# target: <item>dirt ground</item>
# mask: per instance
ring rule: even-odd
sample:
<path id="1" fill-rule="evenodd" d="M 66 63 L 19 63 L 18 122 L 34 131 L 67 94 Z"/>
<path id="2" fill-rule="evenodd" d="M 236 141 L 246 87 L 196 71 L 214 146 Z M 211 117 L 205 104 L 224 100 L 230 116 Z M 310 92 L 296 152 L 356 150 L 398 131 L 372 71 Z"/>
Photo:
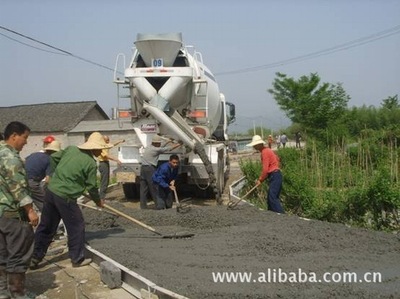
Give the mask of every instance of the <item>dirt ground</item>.
<path id="1" fill-rule="evenodd" d="M 344 225 L 304 219 L 289 215 L 281 215 L 266 211 L 262 211 L 250 206 L 241 206 L 235 210 L 229 210 L 224 206 L 217 206 L 207 201 L 202 205 L 193 204 L 188 213 L 177 213 L 176 209 L 160 211 L 150 210 L 143 211 L 133 208 L 135 203 L 120 201 L 114 192 L 115 199 L 111 202 L 114 207 L 151 226 L 166 235 L 194 233 L 195 237 L 184 239 L 164 239 L 124 219 L 95 211 L 84 211 L 87 222 L 87 239 L 91 246 L 159 285 L 190 298 L 400 298 L 400 239 L 395 234 L 348 227 Z M 213 282 L 213 276 L 216 272 L 251 273 L 252 277 L 249 282 Z M 337 280 L 349 276 L 347 280 L 357 278 L 356 282 L 323 282 L 323 274 L 328 279 Z M 381 282 L 369 283 L 364 280 L 372 280 L 372 271 L 381 276 Z M 240 177 L 237 163 L 233 163 L 233 173 L 231 180 Z M 312 282 L 303 282 L 308 278 Z"/>
<path id="2" fill-rule="evenodd" d="M 89 209 L 84 209 L 88 242 L 91 246 L 160 286 L 190 298 L 400 298 L 400 238 L 395 234 L 348 227 L 344 225 L 304 219 L 289 215 L 281 215 L 243 205 L 234 210 L 229 210 L 224 206 L 217 206 L 214 201 L 194 201 L 188 213 L 179 213 L 174 209 L 161 211 L 151 210 L 139 211 L 137 202 L 129 202 L 124 199 L 121 188 L 115 187 L 108 193 L 109 205 L 153 227 L 164 235 L 195 233 L 193 238 L 165 239 L 125 219 Z M 75 279 L 69 292 L 75 291 L 75 298 L 119 298 L 109 294 L 95 294 L 106 289 L 100 282 Z M 72 298 L 61 295 L 60 286 L 72 279 L 66 273 L 63 278 L 46 277 L 45 281 L 50 291 L 44 291 L 48 298 Z M 218 272 L 253 275 L 248 282 L 215 282 L 212 277 Z M 241 176 L 237 161 L 233 161 L 229 184 Z M 347 279 L 357 278 L 357 282 L 322 282 L 324 273 L 328 279 L 336 280 L 347 275 Z M 370 283 L 360 280 L 372 278 L 372 271 L 381 275 L 381 282 Z M 91 283 L 93 288 L 84 288 Z"/>

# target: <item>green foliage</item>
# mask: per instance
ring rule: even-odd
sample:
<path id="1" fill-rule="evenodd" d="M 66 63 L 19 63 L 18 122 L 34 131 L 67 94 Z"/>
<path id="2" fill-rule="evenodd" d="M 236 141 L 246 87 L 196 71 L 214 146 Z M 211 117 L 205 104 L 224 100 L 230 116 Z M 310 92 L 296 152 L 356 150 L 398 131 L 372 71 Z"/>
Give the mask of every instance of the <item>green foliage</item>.
<path id="1" fill-rule="evenodd" d="M 400 209 L 400 150 L 395 143 L 387 143 L 387 134 L 367 134 L 367 138 L 359 138 L 358 142 L 350 145 L 336 143 L 335 145 L 327 147 L 309 139 L 307 147 L 300 150 L 293 148 L 278 149 L 283 175 L 283 188 L 281 197 L 285 210 L 289 213 L 304 217 L 333 222 L 338 222 L 381 230 L 387 230 L 400 229 L 399 213 Z M 261 171 L 261 161 L 241 161 L 240 166 L 248 182 L 254 182 L 258 177 Z M 263 183 L 263 198 L 257 194 L 265 208 L 265 195 L 268 187 Z M 259 199 L 253 199 L 255 204 L 260 203 Z M 251 183 L 248 183 L 247 190 L 251 188 Z"/>
<path id="2" fill-rule="evenodd" d="M 366 107 L 365 105 L 361 107 L 354 107 L 346 112 L 345 122 L 351 136 L 358 136 L 363 135 L 364 137 L 367 131 L 370 134 L 387 134 L 387 138 L 398 143 L 399 145 L 400 137 L 400 127 L 399 123 L 400 115 L 400 107 L 391 101 L 390 103 L 382 104 L 383 108 L 376 108 L 373 106 Z"/>
<path id="3" fill-rule="evenodd" d="M 259 177 L 262 169 L 261 164 L 257 161 L 249 160 L 245 160 L 241 159 L 239 163 L 242 173 L 246 178 L 246 183 L 243 188 L 241 196 L 243 196 L 252 188 L 253 188 L 255 183 Z M 267 192 L 267 185 L 263 184 L 258 188 L 251 194 L 246 199 L 257 206 L 263 209 L 267 208 L 265 200 Z"/>
<path id="4" fill-rule="evenodd" d="M 276 73 L 276 77 L 272 84 L 272 88 L 267 91 L 273 95 L 277 103 L 296 126 L 301 127 L 290 133 L 298 131 L 306 132 L 309 137 L 313 138 L 318 142 L 328 146 L 345 143 L 348 138 L 356 139 L 367 130 L 379 132 L 384 131 L 391 131 L 388 137 L 392 142 L 395 141 L 398 145 L 400 141 L 400 104 L 398 99 L 398 95 L 390 96 L 383 100 L 380 108 L 370 106 L 354 107 L 348 110 L 347 105 L 350 98 L 340 83 L 336 84 L 322 83 L 320 77 L 315 73 L 295 79 L 281 73 Z"/>
<path id="5" fill-rule="evenodd" d="M 256 128 L 250 129 L 248 130 L 246 134 L 248 136 L 258 135 L 263 136 L 269 136 L 267 135 L 271 134 L 272 130 L 264 127 L 258 126 L 254 127 Z"/>
<path id="6" fill-rule="evenodd" d="M 394 96 L 390 96 L 382 101 L 382 106 L 383 108 L 391 110 L 400 108 L 400 104 L 398 99 L 398 95 L 397 94 Z"/>
<path id="7" fill-rule="evenodd" d="M 288 77 L 284 74 L 280 73 L 276 73 L 276 77 L 273 83 L 273 88 L 268 90 L 273 96 L 280 107 L 293 122 L 301 125 L 311 134 L 327 129 L 330 123 L 340 120 L 346 110 L 348 102 L 350 98 L 345 91 L 340 83 L 336 85 L 325 83 L 320 84 L 320 77 L 314 73 L 309 76 L 302 76 L 297 80 Z"/>
<path id="8" fill-rule="evenodd" d="M 367 197 L 372 208 L 371 211 L 374 223 L 377 229 L 381 229 L 383 227 L 390 227 L 391 221 L 393 219 L 397 221 L 397 209 L 400 208 L 400 186 L 393 179 L 387 166 L 388 165 L 380 165 L 371 181 L 367 190 Z"/>

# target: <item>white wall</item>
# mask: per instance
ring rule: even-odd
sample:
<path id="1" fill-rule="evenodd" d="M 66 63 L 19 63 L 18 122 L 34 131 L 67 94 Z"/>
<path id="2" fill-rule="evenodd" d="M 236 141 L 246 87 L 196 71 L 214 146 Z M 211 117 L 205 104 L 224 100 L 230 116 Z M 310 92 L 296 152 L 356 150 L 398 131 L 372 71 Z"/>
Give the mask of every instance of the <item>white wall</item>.
<path id="1" fill-rule="evenodd" d="M 55 137 L 61 144 L 62 149 L 70 145 L 79 145 L 85 143 L 85 132 L 79 133 L 69 133 L 68 135 L 63 133 L 53 133 L 49 134 L 31 133 L 28 139 L 28 142 L 20 153 L 20 156 L 24 159 L 32 153 L 37 152 L 41 150 L 43 146 L 43 140 L 46 136 L 51 135 Z M 123 139 L 126 141 L 122 145 L 130 145 L 137 144 L 138 140 L 136 135 L 133 130 L 129 131 L 120 131 L 100 132 L 101 134 L 109 136 L 111 144 Z M 118 157 L 118 146 L 110 149 L 110 155 L 116 158 Z M 117 163 L 113 161 L 110 161 L 110 165 L 111 171 L 117 167 Z"/>

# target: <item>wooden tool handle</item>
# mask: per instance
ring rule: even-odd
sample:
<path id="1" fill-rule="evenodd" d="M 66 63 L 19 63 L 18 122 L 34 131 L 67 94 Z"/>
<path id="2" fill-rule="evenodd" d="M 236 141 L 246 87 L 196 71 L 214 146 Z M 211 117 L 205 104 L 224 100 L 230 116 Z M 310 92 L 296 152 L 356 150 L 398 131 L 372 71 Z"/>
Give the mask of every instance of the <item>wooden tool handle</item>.
<path id="1" fill-rule="evenodd" d="M 250 194 L 259 186 L 257 185 L 256 185 L 248 191 L 245 195 L 235 202 L 234 201 L 230 201 L 228 204 L 228 209 L 232 209 L 234 208 L 243 200 Z"/>
<path id="2" fill-rule="evenodd" d="M 118 140 L 118 141 L 113 143 L 113 145 L 114 147 L 121 143 L 124 143 L 125 141 L 125 139 L 121 139 L 123 140 Z"/>
<path id="3" fill-rule="evenodd" d="M 127 215 L 120 211 L 106 204 L 104 204 L 104 207 L 108 209 L 118 215 L 123 217 L 128 220 L 137 224 L 159 235 L 163 235 L 161 233 L 157 232 L 154 228 L 149 226 L 142 222 L 128 215 Z"/>
<path id="4" fill-rule="evenodd" d="M 177 194 L 176 189 L 173 190 L 175 200 L 177 204 L 179 204 L 179 200 Z"/>
<path id="5" fill-rule="evenodd" d="M 259 185 L 256 185 L 248 191 L 241 199 L 244 199 L 245 198 L 253 192 L 258 186 Z"/>
<path id="6" fill-rule="evenodd" d="M 83 207 L 87 208 L 101 212 L 102 212 L 118 217 L 118 215 L 110 211 L 104 210 L 102 208 L 95 206 L 97 207 L 92 206 L 82 203 L 77 202 L 79 203 L 77 204 Z"/>

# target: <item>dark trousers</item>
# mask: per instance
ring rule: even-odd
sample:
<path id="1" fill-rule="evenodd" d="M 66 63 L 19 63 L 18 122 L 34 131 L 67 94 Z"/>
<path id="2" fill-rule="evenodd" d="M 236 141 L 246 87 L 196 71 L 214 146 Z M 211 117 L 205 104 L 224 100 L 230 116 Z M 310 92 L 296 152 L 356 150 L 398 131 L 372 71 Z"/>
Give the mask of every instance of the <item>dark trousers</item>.
<path id="1" fill-rule="evenodd" d="M 100 194 L 100 198 L 103 199 L 105 198 L 107 189 L 109 184 L 110 174 L 110 168 L 109 161 L 100 161 L 99 164 L 100 180 L 100 188 L 99 192 Z"/>
<path id="2" fill-rule="evenodd" d="M 147 208 L 147 202 L 148 196 L 149 194 L 151 198 L 155 203 L 157 195 L 155 185 L 153 182 L 152 177 L 157 167 L 148 165 L 142 165 L 140 175 L 140 205 L 141 209 L 143 209 Z"/>
<path id="3" fill-rule="evenodd" d="M 38 209 L 40 211 L 42 211 L 45 195 L 45 189 L 44 184 L 42 181 L 32 180 L 34 179 L 29 179 L 28 182 L 31 193 L 31 196 L 35 205 Z"/>
<path id="4" fill-rule="evenodd" d="M 29 265 L 33 250 L 34 234 L 32 226 L 27 222 L 12 218 L 8 218 L 3 215 L 0 219 L 0 269 L 4 270 L 9 273 L 25 273 L 27 270 Z"/>
<path id="5" fill-rule="evenodd" d="M 157 210 L 166 209 L 172 208 L 173 202 L 171 190 L 168 188 L 164 188 L 158 185 L 156 185 L 157 195 L 156 204 L 156 208 Z"/>
<path id="6" fill-rule="evenodd" d="M 268 176 L 269 186 L 267 198 L 268 211 L 269 210 L 279 213 L 284 213 L 284 211 L 279 198 L 280 196 L 281 191 L 282 187 L 282 181 L 283 181 L 281 172 L 279 169 L 278 171 L 270 173 Z"/>
<path id="7" fill-rule="evenodd" d="M 69 257 L 73 263 L 79 263 L 84 259 L 85 225 L 83 215 L 76 201 L 77 200 L 66 200 L 47 190 L 40 223 L 35 233 L 35 243 L 33 257 L 39 260 L 43 259 L 56 233 L 60 219 L 62 219 L 66 228 L 68 235 L 68 241 Z"/>

